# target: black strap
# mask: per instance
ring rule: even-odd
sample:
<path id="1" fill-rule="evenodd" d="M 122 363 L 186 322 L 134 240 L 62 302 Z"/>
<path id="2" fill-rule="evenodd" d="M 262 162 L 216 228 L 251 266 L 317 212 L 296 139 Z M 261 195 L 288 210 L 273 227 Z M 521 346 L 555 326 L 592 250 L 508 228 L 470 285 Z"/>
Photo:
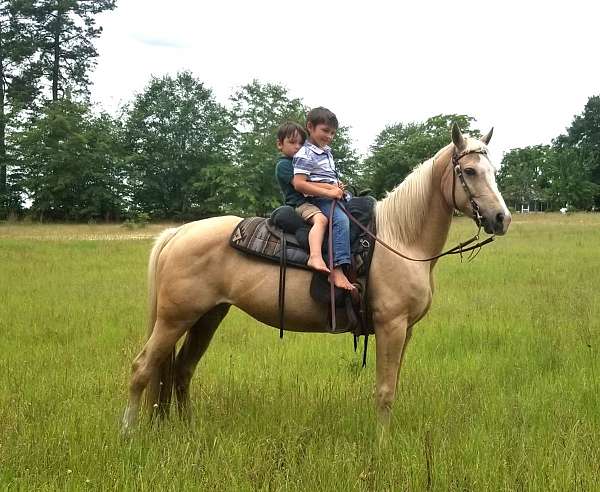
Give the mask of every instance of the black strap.
<path id="1" fill-rule="evenodd" d="M 332 200 L 331 208 L 330 208 L 328 220 L 328 267 L 330 271 L 330 275 L 332 275 L 334 267 L 333 262 L 333 217 L 335 208 L 338 202 L 337 200 Z M 336 332 L 336 317 L 335 294 L 335 286 L 332 280 L 330 278 L 330 293 L 331 303 L 330 307 L 331 311 L 331 331 Z"/>
<path id="2" fill-rule="evenodd" d="M 375 242 L 371 241 L 369 245 L 365 269 L 365 290 L 364 295 L 365 301 L 365 305 L 363 314 L 362 325 L 367 330 L 364 334 L 364 343 L 363 352 L 362 367 L 366 368 L 369 332 L 374 331 L 370 304 L 368 301 L 368 291 L 370 274 L 370 269 L 374 252 Z M 370 225 L 371 232 L 376 238 L 376 225 L 375 218 L 373 218 Z"/>
<path id="3" fill-rule="evenodd" d="M 472 211 L 472 216 L 480 230 L 482 226 L 482 217 L 480 211 L 479 206 L 475 200 L 471 191 L 466 181 L 459 161 L 463 157 L 470 154 L 476 153 L 484 155 L 487 155 L 487 151 L 481 149 L 477 150 L 465 151 L 459 154 L 455 153 L 453 154 L 452 161 L 453 173 L 454 173 L 452 185 L 452 195 L 453 205 L 455 209 L 460 211 L 456 205 L 455 188 L 456 179 L 458 178 L 469 200 Z"/>
<path id="4" fill-rule="evenodd" d="M 363 315 L 362 326 L 367 328 L 366 336 L 369 332 L 374 331 L 374 327 L 372 325 L 372 315 L 370 305 L 368 301 L 368 294 L 370 274 L 370 270 L 375 247 L 375 242 L 370 240 L 368 247 L 368 251 L 364 268 L 365 281 L 364 292 L 365 305 Z M 376 237 L 377 230 L 376 229 L 376 222 L 373 216 L 369 228 L 372 236 Z"/>
<path id="5" fill-rule="evenodd" d="M 284 324 L 285 295 L 285 283 L 287 263 L 287 255 L 286 246 L 287 246 L 285 234 L 284 232 L 281 236 L 280 264 L 279 287 L 279 297 L 278 301 L 279 307 L 279 318 L 280 334 L 280 338 L 283 338 Z"/>

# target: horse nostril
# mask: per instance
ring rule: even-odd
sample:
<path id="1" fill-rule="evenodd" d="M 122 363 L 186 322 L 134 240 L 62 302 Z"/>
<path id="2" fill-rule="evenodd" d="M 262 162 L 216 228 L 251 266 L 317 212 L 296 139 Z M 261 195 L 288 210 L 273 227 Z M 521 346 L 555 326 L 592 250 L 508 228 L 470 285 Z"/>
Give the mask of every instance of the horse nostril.
<path id="1" fill-rule="evenodd" d="M 496 216 L 496 221 L 498 224 L 502 224 L 504 220 L 505 216 L 503 213 L 498 213 Z"/>

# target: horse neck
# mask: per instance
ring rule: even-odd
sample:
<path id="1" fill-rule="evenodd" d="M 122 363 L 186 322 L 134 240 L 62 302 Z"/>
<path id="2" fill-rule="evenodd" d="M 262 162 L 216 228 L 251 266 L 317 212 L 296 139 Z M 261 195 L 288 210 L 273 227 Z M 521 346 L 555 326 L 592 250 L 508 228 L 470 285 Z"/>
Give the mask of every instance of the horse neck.
<path id="1" fill-rule="evenodd" d="M 382 200 L 378 202 L 376 216 L 378 233 L 384 241 L 405 251 L 425 257 L 435 256 L 441 252 L 447 238 L 452 217 L 452 209 L 444 195 L 443 189 L 447 184 L 451 169 L 450 162 L 452 154 L 452 145 L 439 151 L 435 157 L 421 164 L 398 186 Z"/>

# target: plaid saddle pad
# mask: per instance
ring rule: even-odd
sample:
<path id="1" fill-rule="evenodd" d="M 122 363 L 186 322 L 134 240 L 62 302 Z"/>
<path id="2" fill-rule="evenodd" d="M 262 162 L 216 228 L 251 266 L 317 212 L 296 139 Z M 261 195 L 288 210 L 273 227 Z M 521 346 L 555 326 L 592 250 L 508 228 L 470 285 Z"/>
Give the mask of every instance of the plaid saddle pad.
<path id="1" fill-rule="evenodd" d="M 230 238 L 230 245 L 234 248 L 243 252 L 279 263 L 281 258 L 282 236 L 285 234 L 286 242 L 286 254 L 287 264 L 308 269 L 306 265 L 308 258 L 308 253 L 298 243 L 294 235 L 284 233 L 281 229 L 277 228 L 271 224 L 269 220 L 261 217 L 250 217 L 242 220 L 235 228 Z"/>

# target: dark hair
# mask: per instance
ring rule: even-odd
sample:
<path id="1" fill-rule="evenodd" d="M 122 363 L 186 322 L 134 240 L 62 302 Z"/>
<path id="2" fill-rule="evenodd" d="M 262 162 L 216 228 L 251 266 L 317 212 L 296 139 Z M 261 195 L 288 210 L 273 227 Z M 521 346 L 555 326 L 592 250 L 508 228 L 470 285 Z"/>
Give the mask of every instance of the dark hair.
<path id="1" fill-rule="evenodd" d="M 297 134 L 300 138 L 303 144 L 307 137 L 305 129 L 300 125 L 296 123 L 291 121 L 287 121 L 280 125 L 277 132 L 277 142 L 283 142 L 285 138 L 292 138 Z"/>
<path id="2" fill-rule="evenodd" d="M 333 112 L 326 108 L 322 107 L 318 107 L 311 110 L 307 115 L 307 127 L 310 122 L 315 127 L 320 124 L 324 124 L 333 128 L 337 130 L 339 124 L 336 116 Z"/>

